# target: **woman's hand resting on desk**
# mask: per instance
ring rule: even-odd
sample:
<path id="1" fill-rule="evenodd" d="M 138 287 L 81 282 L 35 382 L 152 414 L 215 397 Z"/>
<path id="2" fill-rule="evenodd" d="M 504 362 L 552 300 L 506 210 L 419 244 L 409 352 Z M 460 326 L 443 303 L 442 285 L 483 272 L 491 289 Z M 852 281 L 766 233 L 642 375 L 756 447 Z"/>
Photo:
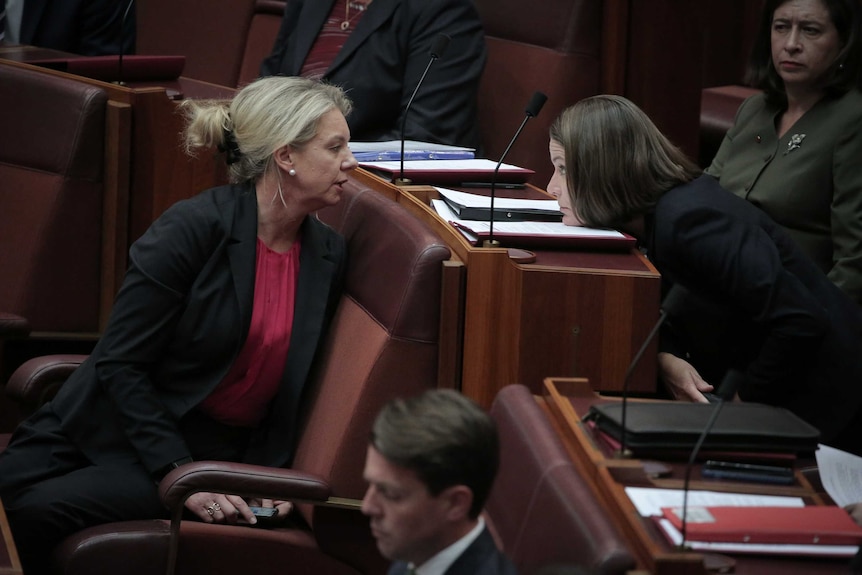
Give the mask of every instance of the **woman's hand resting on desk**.
<path id="1" fill-rule="evenodd" d="M 707 403 L 707 398 L 702 394 L 714 391 L 714 387 L 703 380 L 695 368 L 688 362 L 670 353 L 662 352 L 657 355 L 660 374 L 668 389 L 676 400 Z"/>
<path id="2" fill-rule="evenodd" d="M 278 519 L 284 519 L 292 509 L 292 503 L 286 501 L 267 499 L 252 499 L 246 502 L 241 496 L 220 494 L 205 492 L 200 492 L 192 495 L 185 501 L 185 507 L 203 521 L 207 523 L 218 523 L 239 524 L 243 523 L 256 524 L 257 520 L 249 506 L 274 507 L 278 510 Z"/>

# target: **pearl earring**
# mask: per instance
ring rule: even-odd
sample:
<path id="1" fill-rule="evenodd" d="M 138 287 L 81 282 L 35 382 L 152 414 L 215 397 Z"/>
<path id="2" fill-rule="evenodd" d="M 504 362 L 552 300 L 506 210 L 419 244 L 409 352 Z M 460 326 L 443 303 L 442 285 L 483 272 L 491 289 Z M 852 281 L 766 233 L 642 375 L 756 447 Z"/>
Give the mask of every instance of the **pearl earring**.
<path id="1" fill-rule="evenodd" d="M 295 176 L 296 174 L 296 170 L 292 168 L 288 171 L 288 174 L 291 176 Z"/>

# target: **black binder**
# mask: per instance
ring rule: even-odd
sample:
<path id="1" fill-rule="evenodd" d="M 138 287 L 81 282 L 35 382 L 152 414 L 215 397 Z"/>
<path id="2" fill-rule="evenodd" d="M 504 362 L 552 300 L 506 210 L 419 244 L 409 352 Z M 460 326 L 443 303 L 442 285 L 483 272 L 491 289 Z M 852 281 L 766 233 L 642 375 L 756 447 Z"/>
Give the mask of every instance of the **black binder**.
<path id="1" fill-rule="evenodd" d="M 784 408 L 762 404 L 761 403 L 725 403 L 702 447 L 703 451 L 744 451 L 794 453 L 815 452 L 820 436 L 819 430 Z M 715 408 L 713 404 L 672 401 L 663 402 L 628 402 L 626 419 L 626 445 L 634 451 L 678 450 L 691 451 Z M 598 428 L 616 440 L 621 438 L 621 402 L 593 405 L 584 420 L 593 420 Z"/>

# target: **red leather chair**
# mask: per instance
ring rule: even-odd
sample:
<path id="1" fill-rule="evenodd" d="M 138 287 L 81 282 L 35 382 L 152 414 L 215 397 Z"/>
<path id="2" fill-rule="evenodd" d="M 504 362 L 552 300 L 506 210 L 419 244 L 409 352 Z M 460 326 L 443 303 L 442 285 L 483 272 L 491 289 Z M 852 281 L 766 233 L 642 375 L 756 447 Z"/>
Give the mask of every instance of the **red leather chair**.
<path id="1" fill-rule="evenodd" d="M 549 98 L 539 115 L 527 124 L 518 141 L 507 156 L 506 161 L 537 171 L 530 181 L 541 188 L 545 187 L 552 173 L 548 152 L 548 128 L 563 109 L 586 97 L 600 93 L 601 35 L 603 27 L 603 2 L 599 0 L 550 0 L 528 3 L 517 0 L 474 0 L 485 30 L 488 52 L 488 58 L 481 82 L 479 96 L 479 120 L 485 155 L 494 160 L 499 159 L 523 118 L 526 105 L 535 91 L 543 91 Z"/>
<path id="2" fill-rule="evenodd" d="M 448 248 L 421 222 L 402 207 L 374 191 L 350 181 L 339 204 L 318 213 L 319 218 L 346 236 L 349 254 L 346 289 L 327 338 L 322 361 L 309 390 L 301 435 L 292 469 L 276 469 L 228 463 L 196 462 L 177 470 L 163 480 L 161 488 L 167 505 L 181 512 L 183 499 L 197 489 L 310 501 L 316 505 L 299 505 L 298 525 L 273 529 L 208 525 L 194 521 L 174 522 L 179 530 L 177 564 L 178 573 L 367 574 L 385 572 L 387 564 L 377 552 L 366 519 L 357 508 L 366 488 L 362 475 L 368 435 L 379 408 L 394 397 L 412 395 L 437 385 L 438 337 L 443 264 L 451 256 Z M 66 539 L 54 553 L 58 573 L 92 575 L 122 572 L 126 575 L 165 573 L 171 528 L 166 520 L 152 520 L 108 524 L 86 529 Z M 36 390 L 37 382 L 26 373 L 15 373 L 18 388 Z M 40 378 L 52 378 L 45 357 L 28 365 L 41 368 Z"/>
<path id="3" fill-rule="evenodd" d="M 729 85 L 702 89 L 700 120 L 700 130 L 699 163 L 704 168 L 708 167 L 718 150 L 727 132 L 733 125 L 737 111 L 745 99 L 759 92 L 759 90 L 741 85 Z"/>
<path id="4" fill-rule="evenodd" d="M 622 575 L 635 568 L 635 560 L 625 541 L 600 504 L 591 486 L 579 473 L 548 418 L 526 386 L 510 384 L 499 392 L 490 410 L 500 432 L 501 452 L 500 469 L 485 509 L 489 525 L 496 534 L 503 550 L 513 561 L 521 574 L 529 575 L 544 567 L 559 565 L 579 566 L 594 575 Z"/>
<path id="5" fill-rule="evenodd" d="M 10 64 L 0 66 L 0 124 L 0 247 L 0 309 L 27 318 L 33 332 L 95 333 L 99 331 L 100 263 L 102 240 L 102 212 L 107 94 L 99 87 Z"/>

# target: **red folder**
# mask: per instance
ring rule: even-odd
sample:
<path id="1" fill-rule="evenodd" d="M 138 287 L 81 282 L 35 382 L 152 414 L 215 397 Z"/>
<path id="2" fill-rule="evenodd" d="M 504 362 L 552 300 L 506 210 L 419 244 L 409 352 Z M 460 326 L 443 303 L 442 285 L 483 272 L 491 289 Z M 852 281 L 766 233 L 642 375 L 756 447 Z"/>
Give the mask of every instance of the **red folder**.
<path id="1" fill-rule="evenodd" d="M 830 545 L 862 545 L 862 528 L 854 522 L 845 510 L 836 506 L 774 507 L 717 506 L 713 507 L 689 507 L 686 528 L 686 539 L 693 541 L 807 545 L 815 544 Z M 663 514 L 677 529 L 681 529 L 680 513 L 679 508 L 662 508 Z"/>

